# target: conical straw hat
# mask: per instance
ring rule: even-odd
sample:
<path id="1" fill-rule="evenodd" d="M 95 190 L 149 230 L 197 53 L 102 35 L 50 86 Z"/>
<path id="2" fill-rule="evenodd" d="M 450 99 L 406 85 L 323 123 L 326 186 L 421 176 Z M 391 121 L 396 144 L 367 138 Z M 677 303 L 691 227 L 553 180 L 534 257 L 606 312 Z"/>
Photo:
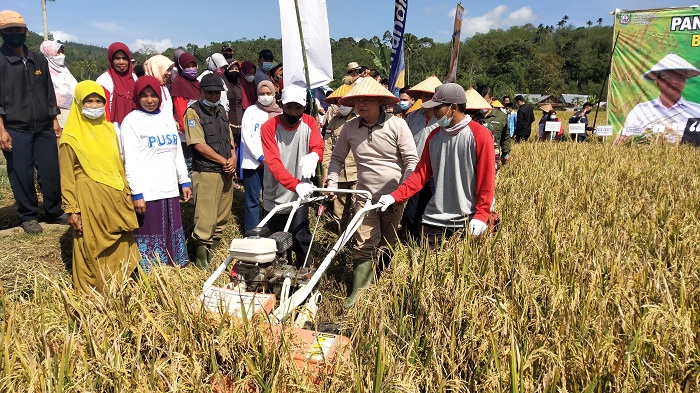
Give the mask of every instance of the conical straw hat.
<path id="1" fill-rule="evenodd" d="M 502 103 L 498 100 L 493 100 L 492 104 L 490 105 L 494 108 L 502 108 L 504 107 Z"/>
<path id="2" fill-rule="evenodd" d="M 421 109 L 422 105 L 422 101 L 421 99 L 417 99 L 413 105 L 406 111 L 406 115 L 417 110 Z"/>
<path id="3" fill-rule="evenodd" d="M 352 85 L 343 84 L 334 91 L 325 99 L 327 103 L 332 104 L 336 104 L 340 98 L 344 96 L 352 89 Z"/>
<path id="4" fill-rule="evenodd" d="M 399 98 L 394 95 L 373 78 L 367 77 L 362 79 L 359 83 L 356 83 L 348 93 L 338 101 L 340 105 L 351 106 L 355 107 L 355 99 L 360 97 L 371 98 L 379 98 L 380 102 L 380 105 L 387 105 L 399 102 Z"/>
<path id="5" fill-rule="evenodd" d="M 548 111 L 553 110 L 553 106 L 552 105 L 547 103 L 548 104 L 544 104 L 539 107 L 542 111 L 546 112 L 550 112 Z"/>
<path id="6" fill-rule="evenodd" d="M 492 109 L 491 105 L 475 90 L 470 87 L 466 92 L 467 103 L 466 101 L 466 109 L 469 110 Z"/>
<path id="7" fill-rule="evenodd" d="M 423 81 L 406 91 L 406 93 L 412 96 L 418 96 L 422 93 L 426 93 L 433 94 L 438 86 L 442 85 L 442 83 L 434 74 Z"/>
<path id="8" fill-rule="evenodd" d="M 658 62 L 648 71 L 643 75 L 645 79 L 656 80 L 659 72 L 669 70 L 687 71 L 687 78 L 691 78 L 700 75 L 700 70 L 684 59 L 675 54 L 672 53 L 667 55 Z"/>

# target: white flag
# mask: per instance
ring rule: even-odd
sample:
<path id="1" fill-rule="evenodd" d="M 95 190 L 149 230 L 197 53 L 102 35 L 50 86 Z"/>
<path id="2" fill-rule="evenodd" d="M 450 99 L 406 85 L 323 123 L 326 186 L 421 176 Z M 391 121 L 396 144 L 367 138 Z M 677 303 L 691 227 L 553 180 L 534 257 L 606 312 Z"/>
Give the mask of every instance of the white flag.
<path id="1" fill-rule="evenodd" d="M 326 85 L 333 80 L 333 74 L 329 30 L 326 5 L 326 0 L 300 0 L 299 5 L 299 11 L 304 38 L 311 89 Z M 284 81 L 285 85 L 295 84 L 306 88 L 306 82 L 299 28 L 294 0 L 279 0 L 283 51 Z"/>

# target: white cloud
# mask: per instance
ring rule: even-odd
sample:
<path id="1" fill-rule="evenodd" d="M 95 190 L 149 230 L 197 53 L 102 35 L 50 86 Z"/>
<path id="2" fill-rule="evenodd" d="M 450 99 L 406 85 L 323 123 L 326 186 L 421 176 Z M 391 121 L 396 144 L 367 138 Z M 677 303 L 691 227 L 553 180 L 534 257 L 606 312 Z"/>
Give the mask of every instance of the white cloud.
<path id="1" fill-rule="evenodd" d="M 492 29 L 507 28 L 511 26 L 524 24 L 530 22 L 535 19 L 536 15 L 530 7 L 525 6 L 507 14 L 508 7 L 504 5 L 499 5 L 482 16 L 464 17 L 462 25 L 462 37 L 470 37 L 477 33 L 485 33 Z M 457 9 L 452 9 L 448 16 L 453 20 Z"/>
<path id="2" fill-rule="evenodd" d="M 525 6 L 509 14 L 505 21 L 508 26 L 525 24 L 533 21 L 537 16 L 529 6 Z"/>
<path id="3" fill-rule="evenodd" d="M 115 23 L 111 22 L 93 22 L 90 24 L 94 27 L 109 33 L 114 33 L 119 32 L 123 30 L 123 28 Z"/>
<path id="4" fill-rule="evenodd" d="M 78 41 L 78 37 L 76 35 L 68 33 L 63 31 L 58 30 L 56 31 L 49 31 L 52 35 L 54 40 L 64 42 L 76 42 Z"/>
<path id="5" fill-rule="evenodd" d="M 155 51 L 160 53 L 174 46 L 170 39 L 155 40 L 147 39 L 137 39 L 135 42 L 129 45 L 129 48 L 134 52 Z"/>

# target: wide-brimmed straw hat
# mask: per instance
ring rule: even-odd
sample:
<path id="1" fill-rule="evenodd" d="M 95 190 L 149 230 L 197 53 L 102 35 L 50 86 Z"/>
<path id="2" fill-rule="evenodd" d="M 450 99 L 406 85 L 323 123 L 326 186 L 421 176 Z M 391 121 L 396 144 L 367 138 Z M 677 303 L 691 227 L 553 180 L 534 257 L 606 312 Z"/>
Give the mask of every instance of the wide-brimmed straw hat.
<path id="1" fill-rule="evenodd" d="M 474 89 L 470 87 L 470 88 L 466 90 L 466 110 L 473 110 L 490 109 L 492 108 L 490 104 Z"/>
<path id="2" fill-rule="evenodd" d="M 700 75 L 700 70 L 684 59 L 675 54 L 672 53 L 667 55 L 658 62 L 648 71 L 642 76 L 645 78 L 651 80 L 656 80 L 659 72 L 669 70 L 686 71 L 686 78 L 691 78 Z"/>
<path id="3" fill-rule="evenodd" d="M 378 98 L 381 105 L 387 105 L 399 102 L 399 98 L 394 95 L 373 78 L 364 78 L 359 82 L 352 86 L 352 89 L 337 101 L 342 105 L 347 106 L 355 106 L 355 100 L 358 98 Z"/>
<path id="4" fill-rule="evenodd" d="M 344 97 L 352 88 L 352 86 L 351 85 L 343 84 L 334 91 L 325 99 L 327 103 L 332 104 L 336 104 L 340 98 Z"/>
<path id="5" fill-rule="evenodd" d="M 442 85 L 442 82 L 434 74 L 423 81 L 414 86 L 405 92 L 411 96 L 419 98 L 422 93 L 433 94 L 438 86 Z"/>

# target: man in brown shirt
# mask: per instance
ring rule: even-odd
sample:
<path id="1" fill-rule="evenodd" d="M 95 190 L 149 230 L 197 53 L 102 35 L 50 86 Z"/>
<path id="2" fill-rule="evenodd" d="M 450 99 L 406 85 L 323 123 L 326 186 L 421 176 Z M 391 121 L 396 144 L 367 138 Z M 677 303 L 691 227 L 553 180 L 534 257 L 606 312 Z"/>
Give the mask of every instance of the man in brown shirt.
<path id="1" fill-rule="evenodd" d="M 393 192 L 411 174 L 418 160 L 415 144 L 410 130 L 404 120 L 385 113 L 381 106 L 397 103 L 398 99 L 375 80 L 371 78 L 365 78 L 338 101 L 341 105 L 352 106 L 359 116 L 344 125 L 336 142 L 328 170 L 328 188 L 337 188 L 340 172 L 350 151 L 354 156 L 357 169 L 358 182 L 357 189 L 371 191 L 375 204 L 381 194 Z M 396 232 L 404 207 L 402 203 L 384 212 L 369 211 L 355 235 L 356 239 L 353 278 L 353 290 L 346 302 L 347 308 L 354 305 L 358 291 L 368 286 L 374 277 L 374 261 L 379 250 L 387 245 L 397 243 Z M 380 267 L 388 262 L 388 254 L 382 251 Z M 358 200 L 355 204 L 355 211 L 361 209 L 367 201 Z"/>

